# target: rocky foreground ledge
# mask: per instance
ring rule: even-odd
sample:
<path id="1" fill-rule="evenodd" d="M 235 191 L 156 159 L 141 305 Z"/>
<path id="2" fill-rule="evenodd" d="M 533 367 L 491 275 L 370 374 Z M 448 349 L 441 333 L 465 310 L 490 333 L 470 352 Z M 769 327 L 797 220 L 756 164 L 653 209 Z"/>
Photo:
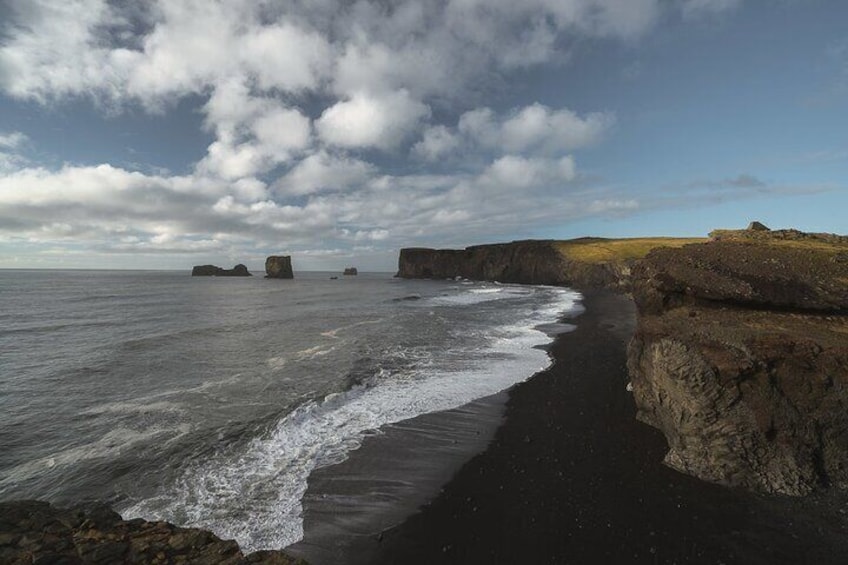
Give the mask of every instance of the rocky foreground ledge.
<path id="1" fill-rule="evenodd" d="M 261 551 L 245 555 L 234 540 L 223 540 L 204 530 L 178 527 L 166 522 L 150 522 L 140 519 L 125 521 L 107 506 L 94 506 L 85 508 L 59 509 L 45 502 L 35 501 L 14 501 L 0 503 L 0 563 L 12 565 L 109 564 L 169 564 L 228 565 L 254 564 L 283 565 L 306 564 L 301 560 L 295 559 L 280 551 Z"/>
<path id="2" fill-rule="evenodd" d="M 670 447 L 665 462 L 672 467 L 709 481 L 767 492 L 801 496 L 822 487 L 848 488 L 848 238 L 829 234 L 807 234 L 793 230 L 771 231 L 761 225 L 751 225 L 756 229 L 714 232 L 711 242 L 674 249 L 655 249 L 633 269 L 632 290 L 639 311 L 638 326 L 629 347 L 628 365 L 639 419 L 663 431 Z"/>

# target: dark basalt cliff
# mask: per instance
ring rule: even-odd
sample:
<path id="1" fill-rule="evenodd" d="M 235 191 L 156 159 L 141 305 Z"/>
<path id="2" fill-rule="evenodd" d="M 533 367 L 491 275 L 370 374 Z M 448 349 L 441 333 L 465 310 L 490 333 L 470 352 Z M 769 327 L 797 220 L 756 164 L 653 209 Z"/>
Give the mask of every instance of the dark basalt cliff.
<path id="1" fill-rule="evenodd" d="M 204 265 L 194 266 L 192 270 L 192 276 L 252 276 L 245 265 L 241 264 L 237 264 L 233 269 L 226 269 L 213 265 Z"/>
<path id="2" fill-rule="evenodd" d="M 629 366 L 639 419 L 662 430 L 669 443 L 666 464 L 706 480 L 768 492 L 802 495 L 824 486 L 848 487 L 848 255 L 844 237 L 752 228 L 741 232 L 718 232 L 716 241 L 673 249 L 655 249 L 633 269 L 632 290 L 639 312 L 638 327 L 629 347 Z"/>
<path id="3" fill-rule="evenodd" d="M 639 419 L 663 431 L 670 447 L 665 462 L 674 468 L 709 481 L 767 492 L 801 495 L 826 486 L 848 489 L 848 237 L 831 234 L 810 234 L 792 230 L 771 230 L 755 221 L 747 230 L 713 232 L 708 243 L 658 239 L 616 240 L 527 241 L 470 247 L 463 250 L 402 249 L 397 276 L 408 278 L 462 278 L 533 284 L 569 285 L 577 289 L 608 288 L 631 292 L 638 308 L 638 326 L 629 346 L 628 365 Z"/>
<path id="4" fill-rule="evenodd" d="M 291 260 L 291 256 L 268 256 L 265 263 L 266 278 L 294 279 Z"/>
<path id="5" fill-rule="evenodd" d="M 629 274 L 629 264 L 625 262 L 617 263 L 590 263 L 571 260 L 558 250 L 554 241 L 535 241 L 531 240 L 499 244 L 473 246 L 462 250 L 415 248 L 407 248 L 400 251 L 397 277 L 443 279 L 460 277 L 470 279 L 526 284 L 563 285 L 588 288 L 619 287 Z"/>
<path id="6" fill-rule="evenodd" d="M 230 565 L 253 564 L 282 565 L 305 564 L 302 560 L 292 558 L 281 551 L 262 551 L 244 555 L 235 541 L 223 540 L 204 530 L 178 527 L 166 522 L 150 522 L 140 519 L 125 521 L 116 513 L 104 506 L 69 509 L 58 509 L 45 502 L 35 501 L 0 502 L 0 563 L 13 565 L 38 564 L 155 564 L 180 563 Z"/>

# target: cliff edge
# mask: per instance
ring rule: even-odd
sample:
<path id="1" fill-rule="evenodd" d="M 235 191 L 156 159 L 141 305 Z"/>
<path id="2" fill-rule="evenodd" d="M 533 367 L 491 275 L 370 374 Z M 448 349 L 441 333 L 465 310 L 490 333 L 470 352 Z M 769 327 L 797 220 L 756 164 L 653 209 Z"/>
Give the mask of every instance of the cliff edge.
<path id="1" fill-rule="evenodd" d="M 562 285 L 577 288 L 605 288 L 628 290 L 632 266 L 652 249 L 659 246 L 675 247 L 703 239 L 647 238 L 625 239 L 580 238 L 571 240 L 530 240 L 507 243 L 473 246 L 461 250 L 447 249 L 407 248 L 400 251 L 397 276 L 401 278 L 428 278 L 437 279 L 462 278 L 524 284 Z"/>
<path id="2" fill-rule="evenodd" d="M 637 328 L 628 349 L 628 365 L 639 419 L 662 430 L 670 446 L 665 462 L 674 468 L 709 481 L 767 492 L 802 495 L 824 486 L 848 488 L 848 238 L 829 234 L 806 234 L 792 230 L 750 229 L 713 232 L 713 241 L 671 249 L 655 249 L 634 267 L 630 286 L 639 312 Z"/>

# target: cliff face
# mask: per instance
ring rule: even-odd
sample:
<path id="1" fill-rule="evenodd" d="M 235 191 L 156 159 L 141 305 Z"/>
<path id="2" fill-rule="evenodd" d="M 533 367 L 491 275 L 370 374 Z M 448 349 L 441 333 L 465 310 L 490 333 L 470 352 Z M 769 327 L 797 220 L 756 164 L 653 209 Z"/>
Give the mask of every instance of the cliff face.
<path id="1" fill-rule="evenodd" d="M 290 256 L 270 256 L 266 258 L 265 268 L 266 274 L 266 278 L 270 278 L 293 279 L 293 272 Z"/>
<path id="2" fill-rule="evenodd" d="M 563 285 L 588 288 L 617 287 L 629 274 L 629 263 L 610 263 L 594 264 L 570 260 L 558 250 L 554 241 L 520 241 L 511 243 L 475 246 L 462 250 L 413 248 L 401 249 L 397 277 L 406 278 L 424 278 L 443 279 L 459 277 L 470 279 L 526 284 Z"/>
<path id="3" fill-rule="evenodd" d="M 706 480 L 763 491 L 799 495 L 827 485 L 848 489 L 848 260 L 847 247 L 836 237 L 784 237 L 761 230 L 751 233 L 725 232 L 719 240 L 675 249 L 655 249 L 633 269 L 632 292 L 640 313 L 637 329 L 629 347 L 628 363 L 639 419 L 662 430 L 669 443 L 666 464 Z"/>

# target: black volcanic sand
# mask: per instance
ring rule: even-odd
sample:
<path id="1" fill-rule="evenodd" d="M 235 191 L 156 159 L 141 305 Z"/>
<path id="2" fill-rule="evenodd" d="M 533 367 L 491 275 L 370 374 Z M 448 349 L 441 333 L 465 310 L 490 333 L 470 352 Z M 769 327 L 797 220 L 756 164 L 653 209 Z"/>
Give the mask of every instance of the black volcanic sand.
<path id="1" fill-rule="evenodd" d="M 799 499 L 759 495 L 705 483 L 671 470 L 660 463 L 667 449 L 661 433 L 636 421 L 633 401 L 626 389 L 625 345 L 636 318 L 631 301 L 602 291 L 585 295 L 586 312 L 579 318 L 577 331 L 559 337 L 553 345 L 554 366 L 510 390 L 505 420 L 487 449 L 464 465 L 436 498 L 400 525 L 376 535 L 358 537 L 345 555 L 335 555 L 335 563 L 666 563 L 757 564 L 848 563 L 848 497 L 831 493 Z M 382 449 L 391 450 L 391 444 L 383 442 Z"/>
<path id="2" fill-rule="evenodd" d="M 447 411 L 426 414 L 382 427 L 377 435 L 366 438 L 361 447 L 339 464 L 317 469 L 311 473 L 303 500 L 304 514 L 304 539 L 286 548 L 286 553 L 303 558 L 315 565 L 355 562 L 368 563 L 376 549 L 375 540 L 378 533 L 401 522 L 439 494 L 440 489 L 472 456 L 485 450 L 503 421 L 507 394 L 502 392 Z"/>

